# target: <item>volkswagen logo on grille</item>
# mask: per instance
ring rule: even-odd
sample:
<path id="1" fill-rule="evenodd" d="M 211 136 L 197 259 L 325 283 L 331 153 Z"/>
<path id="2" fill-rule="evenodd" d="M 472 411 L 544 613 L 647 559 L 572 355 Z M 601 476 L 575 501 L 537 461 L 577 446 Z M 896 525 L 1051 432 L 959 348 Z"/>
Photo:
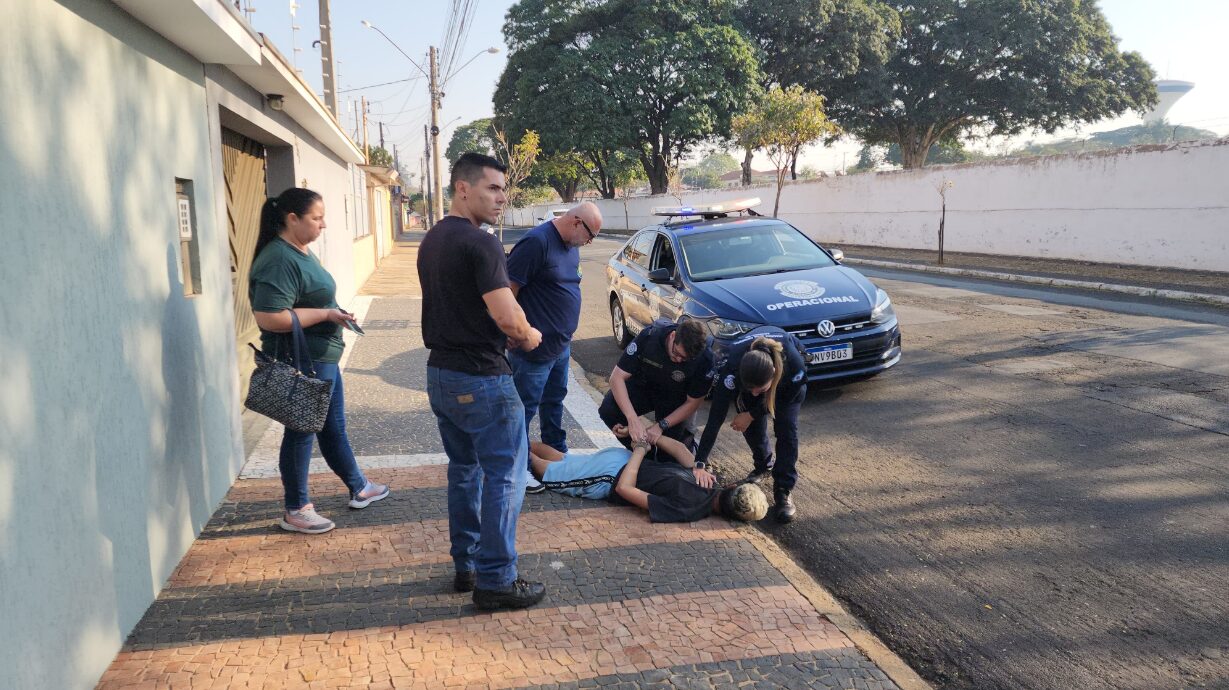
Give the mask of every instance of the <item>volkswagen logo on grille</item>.
<path id="1" fill-rule="evenodd" d="M 829 320 L 823 320 L 818 323 L 816 327 L 819 336 L 826 338 L 832 336 L 835 332 L 835 324 Z"/>

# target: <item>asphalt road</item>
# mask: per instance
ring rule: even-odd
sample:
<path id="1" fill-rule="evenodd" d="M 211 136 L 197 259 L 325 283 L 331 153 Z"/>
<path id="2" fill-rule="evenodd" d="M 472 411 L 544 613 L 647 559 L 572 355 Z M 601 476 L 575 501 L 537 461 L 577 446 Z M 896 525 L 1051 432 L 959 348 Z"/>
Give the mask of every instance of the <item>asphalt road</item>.
<path id="1" fill-rule="evenodd" d="M 1229 312 L 1114 300 L 1094 293 L 1059 292 L 865 271 L 894 298 L 903 328 L 905 353 L 900 366 L 868 382 L 811 393 L 803 409 L 799 521 L 785 527 L 764 522 L 762 526 L 901 656 L 939 688 L 1136 688 L 1229 687 L 1229 472 Z M 617 358 L 607 311 L 604 264 L 620 242 L 602 239 L 583 251 L 585 305 L 572 353 L 600 386 Z M 726 429 L 714 457 L 724 475 L 740 478 L 750 467 L 749 453 L 739 436 Z"/>

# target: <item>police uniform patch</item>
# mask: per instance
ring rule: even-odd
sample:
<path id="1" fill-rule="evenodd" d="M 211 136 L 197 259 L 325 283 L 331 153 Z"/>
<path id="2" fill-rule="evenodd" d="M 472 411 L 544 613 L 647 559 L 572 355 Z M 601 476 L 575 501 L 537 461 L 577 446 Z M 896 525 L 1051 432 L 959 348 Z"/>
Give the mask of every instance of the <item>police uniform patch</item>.
<path id="1" fill-rule="evenodd" d="M 683 371 L 677 369 L 672 371 L 671 375 L 671 379 L 676 383 L 680 383 L 684 381 L 686 377 Z"/>
<path id="2" fill-rule="evenodd" d="M 638 348 L 637 343 L 633 342 L 627 346 L 626 350 L 626 354 L 630 356 L 636 354 Z"/>
<path id="3" fill-rule="evenodd" d="M 735 378 L 733 374 L 725 376 L 724 383 L 725 387 L 730 390 L 735 390 L 736 387 L 735 382 Z"/>
<path id="4" fill-rule="evenodd" d="M 799 371 L 792 379 L 792 383 L 797 383 L 801 381 L 805 375 L 805 371 Z"/>

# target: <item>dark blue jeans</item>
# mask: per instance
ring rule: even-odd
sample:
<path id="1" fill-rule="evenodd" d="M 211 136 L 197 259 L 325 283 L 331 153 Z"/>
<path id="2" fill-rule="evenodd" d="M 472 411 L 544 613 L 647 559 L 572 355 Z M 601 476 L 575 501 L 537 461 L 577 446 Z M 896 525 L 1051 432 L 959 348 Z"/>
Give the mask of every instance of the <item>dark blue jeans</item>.
<path id="1" fill-rule="evenodd" d="M 798 480 L 796 467 L 799 447 L 798 420 L 800 409 L 806 395 L 806 383 L 797 386 L 784 382 L 778 388 L 775 403 L 774 431 L 776 438 L 776 454 L 774 458 L 767 431 L 769 416 L 765 416 L 753 421 L 744 433 L 744 437 L 752 452 L 755 470 L 763 470 L 771 467 L 775 490 L 791 491 Z"/>
<path id="2" fill-rule="evenodd" d="M 567 453 L 566 433 L 563 427 L 564 400 L 567 392 L 570 362 L 570 346 L 557 358 L 542 362 L 529 360 L 520 351 L 508 351 L 508 358 L 512 368 L 514 384 L 525 409 L 525 421 L 527 434 L 535 414 L 539 416 L 541 441 L 563 453 Z"/>
<path id="3" fill-rule="evenodd" d="M 344 394 L 338 363 L 313 362 L 318 379 L 334 381 L 329 411 L 323 429 L 316 434 L 295 432 L 288 429 L 284 433 L 279 456 L 279 467 L 284 490 L 286 511 L 296 510 L 311 502 L 308 490 L 308 475 L 313 446 L 313 437 L 319 440 L 321 453 L 327 464 L 345 484 L 352 495 L 360 491 L 366 486 L 367 480 L 357 463 L 346 432 Z"/>
<path id="4" fill-rule="evenodd" d="M 447 492 L 452 556 L 457 571 L 476 571 L 478 588 L 491 589 L 507 587 L 517 578 L 516 527 L 525 491 L 527 454 L 524 410 L 511 376 L 478 376 L 428 366 L 428 394 L 432 410 L 436 417 L 445 452 L 449 459 Z"/>

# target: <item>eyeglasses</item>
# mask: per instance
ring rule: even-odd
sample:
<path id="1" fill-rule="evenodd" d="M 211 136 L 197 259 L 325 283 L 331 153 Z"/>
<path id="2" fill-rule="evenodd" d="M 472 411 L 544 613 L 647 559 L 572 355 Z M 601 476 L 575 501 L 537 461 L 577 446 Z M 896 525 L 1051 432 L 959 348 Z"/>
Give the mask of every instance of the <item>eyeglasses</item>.
<path id="1" fill-rule="evenodd" d="M 592 231 L 585 221 L 577 215 L 577 218 L 588 235 L 589 239 L 588 241 L 590 242 L 594 241 L 596 237 L 596 233 Z"/>

